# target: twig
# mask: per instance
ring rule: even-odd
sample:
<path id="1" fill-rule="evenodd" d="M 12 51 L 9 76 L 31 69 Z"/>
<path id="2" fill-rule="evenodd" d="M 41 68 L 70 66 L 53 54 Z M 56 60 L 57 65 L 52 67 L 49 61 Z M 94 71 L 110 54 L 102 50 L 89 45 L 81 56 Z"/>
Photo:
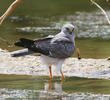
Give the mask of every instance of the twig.
<path id="1" fill-rule="evenodd" d="M 106 59 L 109 60 L 110 60 L 110 56 Z"/>
<path id="2" fill-rule="evenodd" d="M 9 14 L 13 11 L 16 6 L 20 4 L 22 0 L 17 0 L 15 1 L 11 4 L 7 10 L 0 18 L 0 25 L 1 25 L 3 21 L 7 18 Z"/>
<path id="3" fill-rule="evenodd" d="M 94 1 L 93 0 L 89 0 L 95 5 L 102 11 L 106 18 L 109 24 L 110 24 L 110 20 L 107 14 L 103 8 L 98 4 Z"/>
<path id="4" fill-rule="evenodd" d="M 76 48 L 76 50 L 78 57 L 79 61 L 81 58 L 79 48 Z"/>

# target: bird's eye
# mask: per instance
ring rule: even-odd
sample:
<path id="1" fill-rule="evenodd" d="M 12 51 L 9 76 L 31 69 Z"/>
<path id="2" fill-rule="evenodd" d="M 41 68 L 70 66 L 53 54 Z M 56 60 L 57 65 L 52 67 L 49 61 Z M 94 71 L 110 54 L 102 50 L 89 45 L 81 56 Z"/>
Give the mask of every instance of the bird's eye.
<path id="1" fill-rule="evenodd" d="M 66 27 L 66 30 L 68 30 L 70 29 Z"/>

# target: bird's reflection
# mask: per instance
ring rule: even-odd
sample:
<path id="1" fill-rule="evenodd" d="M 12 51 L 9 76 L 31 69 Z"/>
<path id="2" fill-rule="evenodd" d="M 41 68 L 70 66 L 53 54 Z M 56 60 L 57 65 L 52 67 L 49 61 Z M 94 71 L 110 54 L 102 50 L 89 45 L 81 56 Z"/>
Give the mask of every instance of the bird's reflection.
<path id="1" fill-rule="evenodd" d="M 57 92 L 62 92 L 62 81 L 58 83 L 59 82 L 53 82 L 52 84 L 52 78 L 51 80 L 50 78 L 49 83 L 45 83 L 44 88 L 44 90 L 48 91 L 53 90 Z M 53 86 L 53 87 L 52 88 L 52 86 Z"/>
<path id="2" fill-rule="evenodd" d="M 54 82 L 51 80 L 50 79 L 48 83 L 44 83 L 44 89 L 41 93 L 40 91 L 39 98 L 41 99 L 48 98 L 48 100 L 52 100 L 50 99 L 54 100 L 56 97 L 60 100 L 62 99 L 62 92 L 63 94 L 62 86 L 62 82 L 57 83 L 59 82 Z"/>

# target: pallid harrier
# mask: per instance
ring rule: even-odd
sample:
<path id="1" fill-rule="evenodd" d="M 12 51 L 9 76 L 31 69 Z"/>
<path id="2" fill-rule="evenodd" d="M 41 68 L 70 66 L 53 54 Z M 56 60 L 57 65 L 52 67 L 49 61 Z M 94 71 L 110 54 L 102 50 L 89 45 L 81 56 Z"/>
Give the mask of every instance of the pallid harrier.
<path id="1" fill-rule="evenodd" d="M 62 79 L 64 79 L 64 76 L 61 69 L 62 67 L 62 65 L 65 59 L 72 56 L 74 54 L 75 50 L 75 40 L 74 29 L 75 27 L 71 24 L 67 24 L 63 26 L 60 33 L 56 34 L 55 36 L 51 36 L 41 39 L 33 40 L 22 38 L 21 37 L 20 41 L 15 43 L 16 46 L 19 46 L 27 49 L 18 50 L 18 51 L 11 52 L 11 54 L 13 57 L 17 57 L 31 54 L 35 53 L 39 53 L 42 54 L 42 58 L 44 62 L 48 65 L 50 74 L 50 79 L 52 79 L 52 76 L 51 67 L 53 63 L 57 66 L 55 66 L 57 71 L 61 71 L 60 72 L 62 76 Z"/>

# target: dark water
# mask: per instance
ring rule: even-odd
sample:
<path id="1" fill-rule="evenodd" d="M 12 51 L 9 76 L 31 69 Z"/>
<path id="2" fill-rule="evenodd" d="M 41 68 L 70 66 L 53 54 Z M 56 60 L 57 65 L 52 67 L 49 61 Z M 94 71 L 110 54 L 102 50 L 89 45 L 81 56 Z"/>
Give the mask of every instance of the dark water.
<path id="1" fill-rule="evenodd" d="M 110 85 L 109 87 L 110 82 L 109 80 L 95 79 L 78 78 L 76 77 L 66 77 L 64 81 L 63 80 L 62 84 L 59 77 L 54 77 L 50 86 L 49 85 L 49 78 L 47 77 L 29 76 L 5 75 L 0 75 L 0 96 L 1 100 L 109 100 L 110 98 Z M 4 76 L 4 80 L 3 78 Z"/>

